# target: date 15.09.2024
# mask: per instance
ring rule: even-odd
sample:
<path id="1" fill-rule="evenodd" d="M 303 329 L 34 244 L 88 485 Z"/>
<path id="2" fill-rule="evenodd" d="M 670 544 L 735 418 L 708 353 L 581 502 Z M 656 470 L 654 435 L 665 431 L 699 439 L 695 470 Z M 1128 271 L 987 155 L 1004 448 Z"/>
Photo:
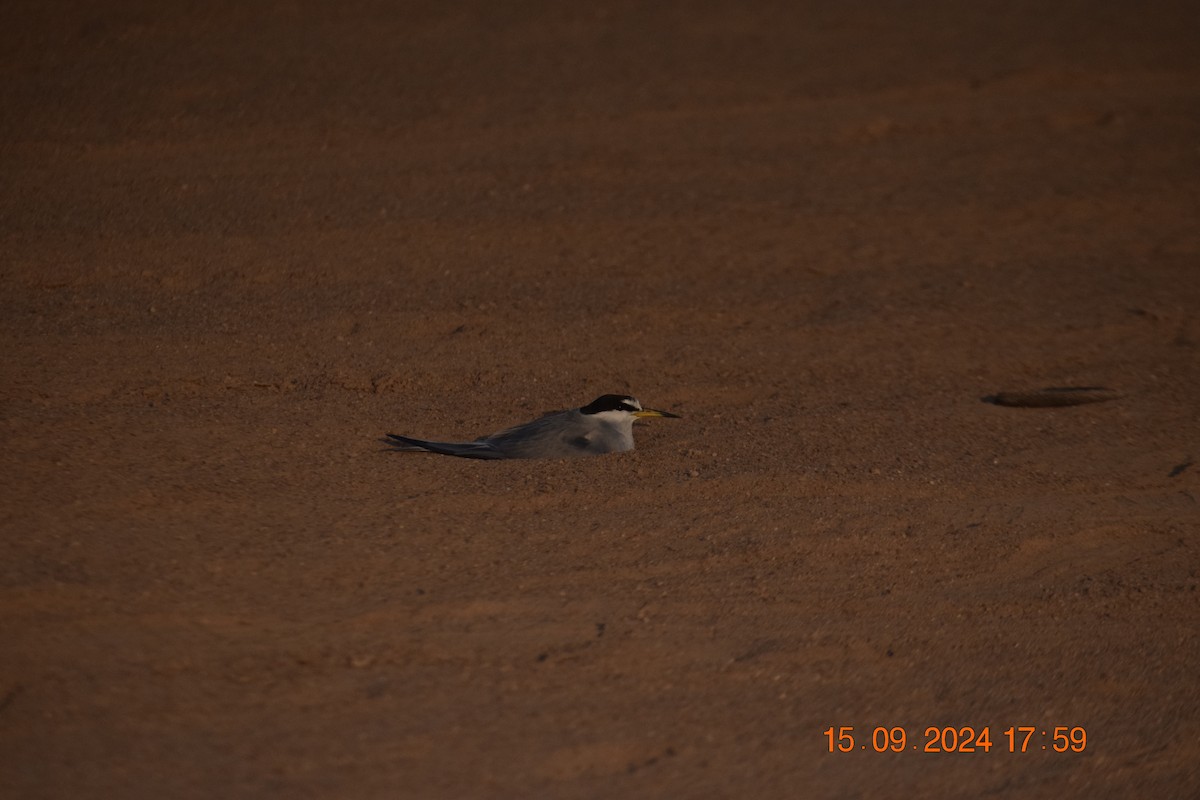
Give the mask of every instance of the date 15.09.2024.
<path id="1" fill-rule="evenodd" d="M 853 726 L 830 727 L 824 731 L 829 753 L 863 751 L 869 752 L 990 753 L 995 748 L 998 752 L 1021 753 L 1046 751 L 1060 753 L 1085 751 L 1087 744 L 1087 732 L 1082 726 L 1010 726 L 1002 730 L 994 743 L 992 736 L 992 725 L 977 728 L 970 726 L 955 727 L 933 726 L 925 727 L 922 738 L 910 737 L 904 726 L 874 726 L 869 735 L 857 732 Z"/>

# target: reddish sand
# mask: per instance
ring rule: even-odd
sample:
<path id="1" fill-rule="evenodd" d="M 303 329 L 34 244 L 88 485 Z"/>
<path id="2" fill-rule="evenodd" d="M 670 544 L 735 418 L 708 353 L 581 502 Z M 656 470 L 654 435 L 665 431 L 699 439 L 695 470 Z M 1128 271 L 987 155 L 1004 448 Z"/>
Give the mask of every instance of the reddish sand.
<path id="1" fill-rule="evenodd" d="M 121 3 L 7 3 L 0 12 L 3 399 L 0 538 L 0 795 L 15 798 L 1200 797 L 1200 24 L 1194 3 L 557 4 L 329 3 Z M 468 439 L 608 391 L 684 415 L 639 426 L 637 452 L 588 460 L 481 462 L 383 451 L 380 433 Z M 1120 398 L 1067 408 L 1001 408 L 981 397 L 1047 386 L 1109 386 Z M 926 728 L 989 728 L 990 752 L 925 754 Z M 875 727 L 906 729 L 904 752 L 873 752 Z M 1054 727 L 1087 732 L 1083 752 L 1055 752 Z M 853 725 L 853 752 L 829 754 L 826 729 Z M 1008 753 L 1008 727 L 1035 726 L 1027 752 Z"/>

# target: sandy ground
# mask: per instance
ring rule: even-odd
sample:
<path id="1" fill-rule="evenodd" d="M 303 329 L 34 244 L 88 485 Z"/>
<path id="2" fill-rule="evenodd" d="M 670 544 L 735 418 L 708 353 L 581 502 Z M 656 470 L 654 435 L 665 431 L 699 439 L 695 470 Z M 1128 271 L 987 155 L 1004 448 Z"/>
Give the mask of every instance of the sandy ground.
<path id="1" fill-rule="evenodd" d="M 0 12 L 3 413 L 0 425 L 0 777 L 10 798 L 1197 797 L 1200 793 L 1200 47 L 1195 3 L 883 3 L 727 3 L 478 4 L 308 3 L 6 3 Z M 637 452 L 588 460 L 487 462 L 384 452 L 380 433 L 468 439 L 611 391 L 684 415 L 639 427 Z M 1050 386 L 1110 386 L 1119 399 L 1067 408 L 1009 409 L 980 401 L 994 392 Z M 929 727 L 990 729 L 990 752 L 924 753 Z M 903 752 L 873 752 L 875 727 L 906 729 Z M 1054 752 L 1054 727 L 1087 731 L 1084 752 Z M 830 754 L 826 729 L 854 726 L 853 752 Z M 1027 752 L 1008 753 L 1006 728 L 1035 726 Z"/>

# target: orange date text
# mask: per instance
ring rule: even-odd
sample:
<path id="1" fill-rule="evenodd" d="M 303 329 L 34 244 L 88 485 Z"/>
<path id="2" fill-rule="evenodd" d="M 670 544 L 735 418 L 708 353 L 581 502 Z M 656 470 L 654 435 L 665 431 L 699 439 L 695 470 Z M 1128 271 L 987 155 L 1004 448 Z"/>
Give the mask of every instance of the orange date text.
<path id="1" fill-rule="evenodd" d="M 991 725 L 979 726 L 927 726 L 918 736 L 919 727 L 911 733 L 903 726 L 879 726 L 857 729 L 853 726 L 831 726 L 823 732 L 826 738 L 827 753 L 848 753 L 858 751 L 881 753 L 890 752 L 954 753 L 991 753 L 994 747 L 998 752 L 1021 753 L 1046 751 L 1060 753 L 1085 751 L 1087 744 L 1087 732 L 1082 726 L 1010 726 L 1006 728 L 995 727 L 998 732 L 994 740 Z"/>

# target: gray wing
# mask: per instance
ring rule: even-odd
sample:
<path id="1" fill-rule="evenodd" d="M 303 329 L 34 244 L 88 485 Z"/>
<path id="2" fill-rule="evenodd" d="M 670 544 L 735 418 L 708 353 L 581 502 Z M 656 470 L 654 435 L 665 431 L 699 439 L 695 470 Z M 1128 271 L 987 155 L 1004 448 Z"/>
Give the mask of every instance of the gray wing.
<path id="1" fill-rule="evenodd" d="M 565 458 L 599 454 L 621 449 L 618 436 L 605 435 L 606 429 L 591 422 L 575 409 L 551 414 L 534 421 L 506 429 L 479 440 L 503 452 L 507 458 Z"/>
<path id="2" fill-rule="evenodd" d="M 432 442 L 394 434 L 387 434 L 385 441 L 396 449 L 403 451 L 427 451 L 452 456 L 480 459 L 503 459 L 510 458 L 494 446 L 485 441 L 461 443 Z"/>

